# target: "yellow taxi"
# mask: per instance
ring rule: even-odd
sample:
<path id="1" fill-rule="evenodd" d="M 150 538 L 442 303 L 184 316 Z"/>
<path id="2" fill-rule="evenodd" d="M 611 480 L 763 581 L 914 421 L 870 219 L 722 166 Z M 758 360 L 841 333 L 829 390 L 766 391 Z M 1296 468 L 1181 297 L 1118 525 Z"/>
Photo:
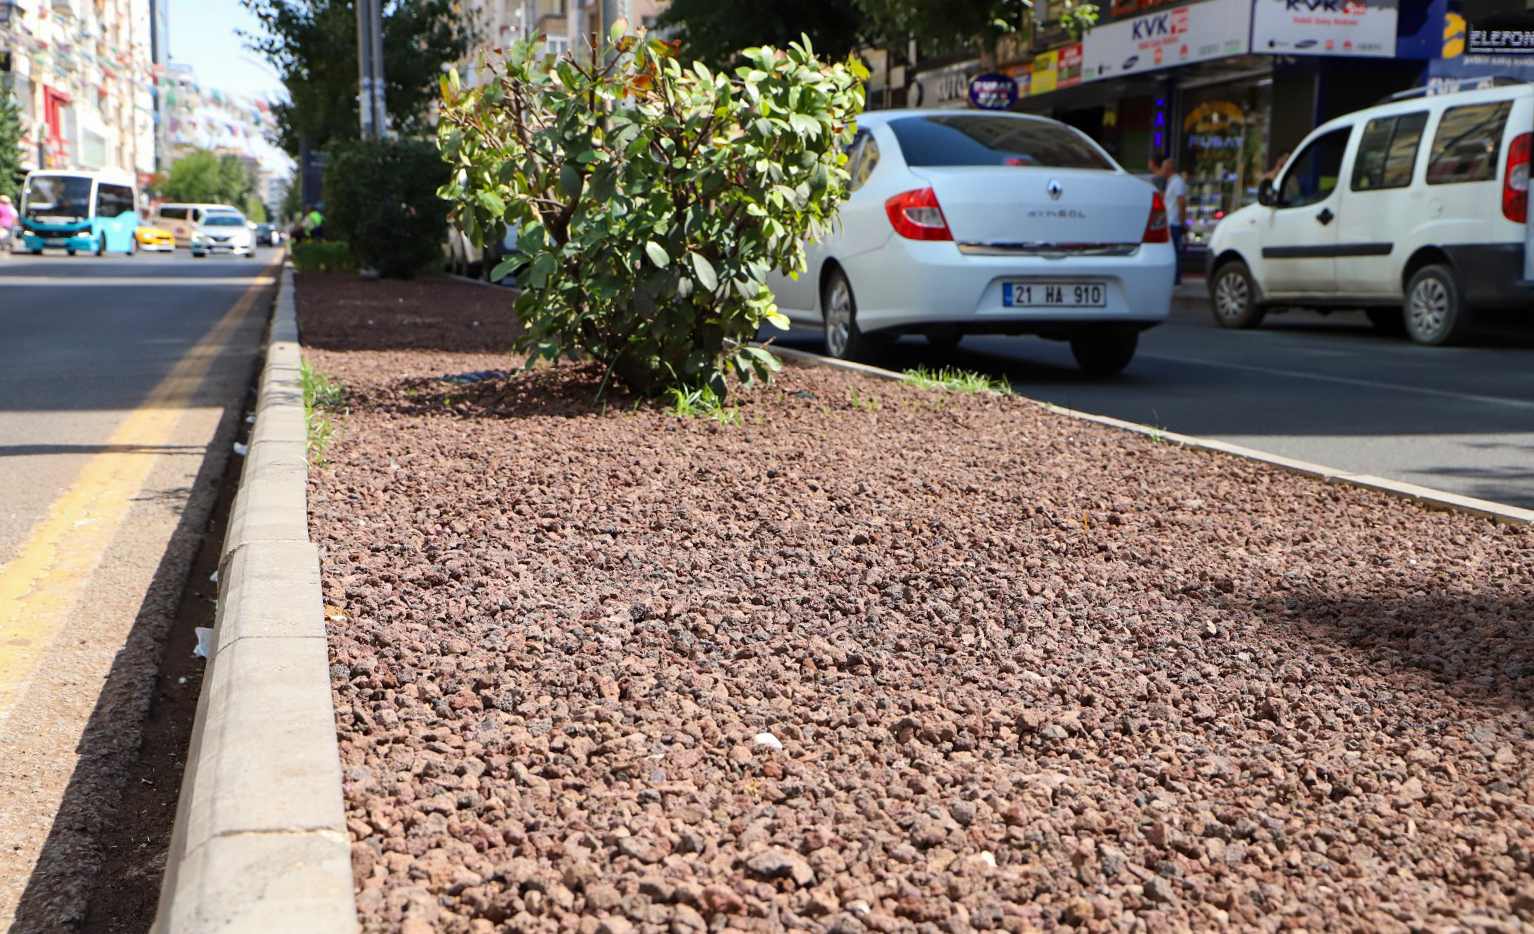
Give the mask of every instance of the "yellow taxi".
<path id="1" fill-rule="evenodd" d="M 175 242 L 173 236 L 169 231 L 153 226 L 142 225 L 136 228 L 136 240 L 139 248 L 148 251 L 175 251 Z"/>

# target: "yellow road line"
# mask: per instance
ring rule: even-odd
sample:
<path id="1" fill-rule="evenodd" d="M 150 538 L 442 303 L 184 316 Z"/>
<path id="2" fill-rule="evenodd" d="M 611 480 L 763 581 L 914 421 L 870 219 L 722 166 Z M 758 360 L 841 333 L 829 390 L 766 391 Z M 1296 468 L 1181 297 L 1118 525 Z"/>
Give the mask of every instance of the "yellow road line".
<path id="1" fill-rule="evenodd" d="M 159 452 L 165 445 L 202 382 L 265 286 L 253 284 L 208 334 L 201 339 L 106 441 L 107 452 L 94 456 L 71 487 L 51 505 L 47 517 L 32 530 L 12 561 L 0 570 L 0 720 L 7 718 L 17 695 L 44 650 L 67 621 L 67 616 L 115 533 L 134 496 L 138 495 Z"/>

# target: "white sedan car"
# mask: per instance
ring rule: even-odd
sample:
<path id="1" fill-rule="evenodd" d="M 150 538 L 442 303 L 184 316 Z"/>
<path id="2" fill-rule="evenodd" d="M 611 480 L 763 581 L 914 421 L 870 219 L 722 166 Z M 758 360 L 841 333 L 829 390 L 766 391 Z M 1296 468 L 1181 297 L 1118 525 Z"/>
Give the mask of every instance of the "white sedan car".
<path id="1" fill-rule="evenodd" d="M 255 258 L 256 250 L 252 226 L 243 215 L 231 211 L 208 211 L 194 227 L 190 240 L 191 256 L 200 258 L 209 254 L 223 252 Z"/>
<path id="2" fill-rule="evenodd" d="M 794 323 L 824 328 L 827 353 L 836 358 L 868 359 L 882 340 L 917 332 L 939 346 L 954 346 L 965 334 L 1029 334 L 1068 342 L 1081 368 L 1100 375 L 1119 372 L 1133 359 L 1139 332 L 1168 318 L 1176 261 L 1161 196 L 1150 184 L 1127 173 L 1091 139 L 1068 125 L 1046 118 L 1006 113 L 904 110 L 867 113 L 859 117 L 859 132 L 848 150 L 852 189 L 834 229 L 821 241 L 808 243 L 808 271 L 795 278 L 776 273 L 769 281 L 780 310 Z"/>

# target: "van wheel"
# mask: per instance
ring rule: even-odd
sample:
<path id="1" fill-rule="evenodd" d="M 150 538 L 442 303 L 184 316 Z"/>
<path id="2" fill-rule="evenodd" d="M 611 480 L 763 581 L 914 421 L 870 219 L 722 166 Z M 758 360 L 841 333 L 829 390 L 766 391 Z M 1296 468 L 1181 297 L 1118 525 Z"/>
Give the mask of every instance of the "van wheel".
<path id="1" fill-rule="evenodd" d="M 1093 376 L 1105 376 L 1119 374 L 1132 360 L 1137 348 L 1138 331 L 1101 330 L 1085 332 L 1071 338 L 1070 345 L 1073 356 L 1083 371 Z"/>
<path id="2" fill-rule="evenodd" d="M 1265 316 L 1266 308 L 1257 302 L 1257 290 L 1249 269 L 1245 263 L 1239 260 L 1231 260 L 1218 268 L 1209 287 L 1214 318 L 1221 327 L 1235 329 L 1253 328 L 1259 325 Z"/>
<path id="3" fill-rule="evenodd" d="M 1451 269 L 1444 264 L 1433 264 L 1422 268 L 1413 275 L 1407 287 L 1403 313 L 1405 330 L 1410 338 L 1417 343 L 1436 346 L 1453 343 L 1463 336 L 1470 324 L 1470 309 L 1465 305 Z"/>

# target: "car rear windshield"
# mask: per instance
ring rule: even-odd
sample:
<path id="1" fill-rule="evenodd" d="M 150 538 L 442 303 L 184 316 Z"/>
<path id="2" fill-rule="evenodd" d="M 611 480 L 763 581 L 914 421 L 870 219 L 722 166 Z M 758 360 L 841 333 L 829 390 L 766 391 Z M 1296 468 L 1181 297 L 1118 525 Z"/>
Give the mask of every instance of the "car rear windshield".
<path id="1" fill-rule="evenodd" d="M 1018 117 L 955 114 L 900 118 L 890 122 L 908 166 L 975 166 L 1002 165 L 1081 169 L 1114 170 L 1114 165 L 1086 137 L 1071 127 L 1048 121 Z"/>

